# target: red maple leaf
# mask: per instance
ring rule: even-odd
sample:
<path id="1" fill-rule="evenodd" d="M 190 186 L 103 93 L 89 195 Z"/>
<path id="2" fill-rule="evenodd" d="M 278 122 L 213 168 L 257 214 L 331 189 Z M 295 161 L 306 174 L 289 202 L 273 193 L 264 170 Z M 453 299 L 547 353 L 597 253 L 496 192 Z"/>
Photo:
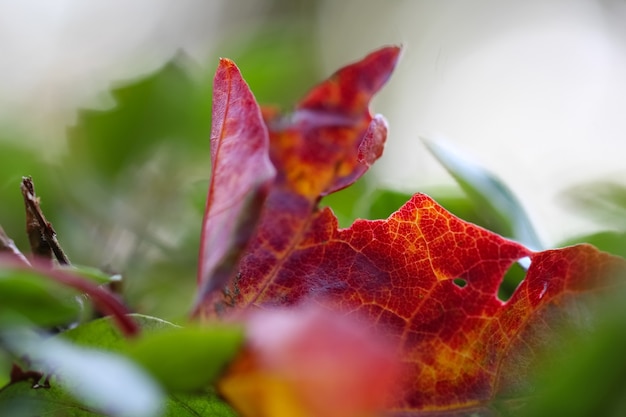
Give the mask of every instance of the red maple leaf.
<path id="1" fill-rule="evenodd" d="M 538 252 L 454 217 L 426 195 L 417 194 L 386 220 L 358 220 L 348 229 L 340 229 L 330 208 L 318 209 L 319 198 L 354 183 L 382 153 L 387 130 L 384 118 L 370 115 L 369 101 L 387 80 L 397 61 L 401 49 L 387 46 L 336 72 L 332 77 L 312 90 L 288 117 L 266 110 L 264 117 L 234 63 L 222 59 L 216 75 L 212 134 L 211 138 L 213 169 L 204 225 L 199 270 L 199 295 L 194 315 L 206 318 L 221 317 L 253 307 L 285 307 L 311 301 L 331 310 L 366 322 L 394 344 L 403 362 L 403 388 L 396 390 L 389 409 L 400 411 L 465 411 L 486 407 L 501 390 L 511 385 L 517 359 L 536 345 L 533 330 L 547 322 L 549 312 L 582 292 L 608 285 L 605 278 L 624 266 L 621 259 L 600 252 L 588 245 Z M 507 270 L 520 259 L 527 257 L 532 261 L 526 277 L 506 303 L 497 298 L 498 288 Z"/>

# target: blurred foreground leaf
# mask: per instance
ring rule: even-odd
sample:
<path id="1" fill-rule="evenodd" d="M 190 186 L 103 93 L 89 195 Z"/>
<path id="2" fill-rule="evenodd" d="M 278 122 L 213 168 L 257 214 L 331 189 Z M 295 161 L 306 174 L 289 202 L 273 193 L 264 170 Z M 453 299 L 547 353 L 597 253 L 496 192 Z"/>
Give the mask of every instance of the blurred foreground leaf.
<path id="1" fill-rule="evenodd" d="M 149 76 L 116 88 L 112 92 L 116 107 L 106 110 L 80 110 L 78 123 L 68 131 L 69 144 L 74 158 L 90 165 L 103 174 L 104 178 L 110 178 L 122 173 L 124 168 L 143 160 L 161 143 L 175 141 L 179 147 L 199 149 L 206 146 L 206 137 L 210 127 L 210 119 L 209 102 L 203 102 L 207 97 L 200 84 L 192 79 L 185 67 L 185 59 L 181 54 L 159 70 Z"/>
<path id="2" fill-rule="evenodd" d="M 222 399 L 217 395 L 213 389 L 208 389 L 194 394 L 188 393 L 178 393 L 170 395 L 167 400 L 164 417 L 197 417 L 201 416 L 220 417 L 238 417 L 238 414 Z"/>
<path id="3" fill-rule="evenodd" d="M 48 415 L 62 411 L 61 415 L 69 415 L 87 410 L 116 416 L 141 417 L 151 417 L 159 415 L 163 407 L 163 396 L 158 386 L 136 365 L 126 358 L 108 352 L 76 346 L 58 338 L 45 339 L 30 330 L 15 328 L 4 330 L 0 334 L 2 345 L 17 356 L 24 356 L 28 358 L 29 367 L 50 376 L 50 385 L 55 390 L 41 389 L 35 390 L 21 382 L 10 384 L 0 391 L 0 410 L 10 407 L 14 407 L 17 397 L 22 397 L 20 404 L 42 403 L 39 413 Z M 24 396 L 29 399 L 24 402 Z"/>
<path id="4" fill-rule="evenodd" d="M 244 69 L 243 73 L 258 102 L 283 106 L 291 105 L 295 99 L 305 93 L 308 85 L 312 85 L 319 74 L 319 62 L 317 58 L 316 44 L 310 34 L 310 27 L 298 21 L 282 21 L 277 24 L 267 26 L 258 30 L 253 41 L 236 39 L 223 49 L 229 49 L 228 57 L 237 63 L 239 67 Z"/>
<path id="5" fill-rule="evenodd" d="M 85 347 L 95 347 L 115 352 L 124 352 L 127 348 L 129 341 L 121 333 L 111 318 L 112 317 L 105 317 L 84 323 L 64 332 L 61 337 L 77 345 Z M 173 324 L 158 318 L 137 314 L 129 315 L 140 328 L 143 335 L 178 327 Z"/>
<path id="6" fill-rule="evenodd" d="M 616 182 L 602 181 L 597 181 L 586 184 L 579 185 L 571 188 L 565 194 L 566 200 L 571 208 L 575 209 L 588 216 L 607 226 L 612 230 L 619 230 L 626 231 L 626 186 Z"/>
<path id="7" fill-rule="evenodd" d="M 182 328 L 154 317 L 131 315 L 144 332 L 139 340 L 129 340 L 122 336 L 111 319 L 107 317 L 83 324 L 54 337 L 43 340 L 33 334 L 4 332 L 2 342 L 13 352 L 28 355 L 30 365 L 52 376 L 50 388 L 32 389 L 33 381 L 20 381 L 12 383 L 0 390 L 0 415 L 31 416 L 39 413 L 54 416 L 97 416 L 105 414 L 113 416 L 234 416 L 232 410 L 209 388 L 210 384 L 238 351 L 243 337 L 241 327 L 222 324 L 216 327 Z M 151 379 L 146 378 L 141 367 L 156 377 L 169 390 L 187 390 L 195 393 L 173 393 L 168 398 L 159 392 Z"/>
<path id="8" fill-rule="evenodd" d="M 243 340 L 243 331 L 238 326 L 214 325 L 209 327 L 179 328 L 147 335 L 129 346 L 128 354 L 139 364 L 147 370 L 170 391 L 187 391 L 198 390 L 208 387 L 238 352 Z"/>
<path id="9" fill-rule="evenodd" d="M 243 339 L 243 331 L 239 325 L 216 324 L 200 327 L 196 326 L 183 328 L 155 317 L 133 314 L 132 317 L 142 330 L 142 336 L 136 340 L 127 340 L 119 331 L 110 318 L 97 319 L 67 331 L 62 336 L 78 345 L 94 347 L 120 353 L 130 358 L 146 370 L 170 391 L 186 391 L 206 389 L 224 367 L 239 352 Z"/>
<path id="10" fill-rule="evenodd" d="M 533 384 L 533 398 L 525 406 L 508 414 L 521 417 L 558 416 L 579 417 L 594 416 L 617 417 L 626 415 L 626 362 L 623 355 L 626 350 L 626 304 L 624 300 L 626 293 L 623 287 L 608 297 L 604 297 L 594 308 L 593 320 L 586 323 L 579 323 L 575 329 L 561 329 L 563 339 L 562 348 L 558 355 L 545 353 Z"/>
<path id="11" fill-rule="evenodd" d="M 43 275 L 31 270 L 15 269 L 0 267 L 0 318 L 5 325 L 9 321 L 25 319 L 34 324 L 44 327 L 66 324 L 78 318 L 82 309 L 76 298 L 78 292 L 58 283 Z"/>

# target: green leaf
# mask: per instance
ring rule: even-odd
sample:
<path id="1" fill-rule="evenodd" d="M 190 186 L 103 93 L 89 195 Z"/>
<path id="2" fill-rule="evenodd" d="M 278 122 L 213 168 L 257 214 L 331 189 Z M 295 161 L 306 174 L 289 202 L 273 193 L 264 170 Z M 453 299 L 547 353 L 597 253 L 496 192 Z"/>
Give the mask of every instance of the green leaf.
<path id="1" fill-rule="evenodd" d="M 521 204 L 508 187 L 492 174 L 474 162 L 462 155 L 450 145 L 440 140 L 429 140 L 421 138 L 429 150 L 450 173 L 476 206 L 476 211 L 481 217 L 487 228 L 504 236 L 512 238 L 537 251 L 543 247 L 530 221 Z"/>
<path id="2" fill-rule="evenodd" d="M 327 206 L 331 207 L 338 220 L 340 227 L 347 227 L 351 225 L 357 217 L 366 217 L 368 212 L 372 193 L 368 188 L 365 177 L 357 181 L 349 187 L 343 189 L 337 192 L 324 196 L 319 206 L 323 207 Z"/>
<path id="3" fill-rule="evenodd" d="M 372 195 L 368 215 L 368 219 L 384 219 L 386 218 L 401 207 L 410 199 L 412 195 L 397 191 L 387 190 L 377 190 Z"/>
<path id="4" fill-rule="evenodd" d="M 128 354 L 146 369 L 170 391 L 189 391 L 205 388 L 215 380 L 223 369 L 234 357 L 239 352 L 243 339 L 243 330 L 238 326 L 221 324 L 208 327 L 196 327 L 171 329 L 146 335 L 129 346 Z"/>
<path id="5" fill-rule="evenodd" d="M 4 386 L 5 384 L 9 382 L 9 377 L 11 368 L 13 361 L 9 354 L 5 351 L 0 349 L 0 387 Z"/>
<path id="6" fill-rule="evenodd" d="M 33 389 L 31 381 L 21 381 L 0 389 L 0 415 L 14 417 L 30 417 L 38 415 L 49 417 L 103 417 L 102 413 L 87 407 L 69 395 L 56 384 L 48 388 Z M 199 393 L 181 393 L 173 394 L 165 399 L 165 409 L 161 417 L 198 417 L 202 416 L 219 417 L 237 417 L 237 413 L 210 388 Z"/>
<path id="7" fill-rule="evenodd" d="M 125 168 L 147 158 L 158 143 L 176 143 L 178 149 L 198 148 L 206 145 L 206 138 L 210 129 L 209 94 L 187 74 L 185 57 L 178 56 L 156 72 L 140 80 L 135 80 L 112 91 L 115 106 L 108 110 L 82 110 L 79 114 L 78 123 L 68 131 L 72 160 L 79 161 L 101 173 L 104 178 L 113 178 L 123 173 Z"/>
<path id="8" fill-rule="evenodd" d="M 301 22 L 285 21 L 278 25 L 273 25 L 257 30 L 253 43 L 249 38 L 237 39 L 233 42 L 229 38 L 223 49 L 229 51 L 227 57 L 236 62 L 259 103 L 275 104 L 282 106 L 290 106 L 298 98 L 304 95 L 309 87 L 319 78 L 319 63 L 316 59 L 316 46 L 311 40 L 309 28 Z"/>
<path id="9" fill-rule="evenodd" d="M 166 404 L 166 410 L 163 417 L 198 417 L 202 416 L 219 417 L 237 417 L 238 415 L 225 401 L 218 397 L 214 390 L 210 389 L 195 394 L 185 393 L 179 393 L 170 395 Z"/>
<path id="10" fill-rule="evenodd" d="M 532 400 L 511 415 L 524 417 L 555 416 L 581 417 L 592 416 L 626 416 L 626 362 L 623 355 L 626 350 L 626 304 L 624 300 L 626 293 L 623 286 L 610 295 L 604 294 L 593 306 L 594 315 L 583 328 L 561 329 L 562 347 L 556 356 L 552 350 L 544 351 L 537 373 L 536 379 L 529 382 L 533 392 Z"/>
<path id="11" fill-rule="evenodd" d="M 210 326 L 182 328 L 157 318 L 134 314 L 132 317 L 142 330 L 141 336 L 136 340 L 128 340 L 122 336 L 110 318 L 104 318 L 83 324 L 65 332 L 62 337 L 79 345 L 99 348 L 121 353 L 128 356 L 150 373 L 166 388 L 171 391 L 188 391 L 206 388 L 212 382 L 239 351 L 243 340 L 243 329 L 237 325 L 217 324 Z"/>
<path id="12" fill-rule="evenodd" d="M 571 188 L 565 193 L 569 206 L 602 223 L 614 230 L 626 230 L 626 186 L 617 183 L 606 181 L 597 181 L 586 184 L 579 185 Z"/>
<path id="13" fill-rule="evenodd" d="M 125 416 L 162 415 L 166 417 L 204 416 L 235 417 L 235 413 L 224 401 L 220 399 L 208 384 L 237 351 L 242 339 L 242 330 L 238 327 L 193 328 L 183 329 L 157 318 L 140 315 L 131 315 L 143 331 L 143 338 L 131 343 L 121 335 L 110 318 L 104 318 L 85 323 L 58 336 L 44 341 L 40 340 L 38 349 L 29 342 L 26 347 L 20 343 L 17 349 L 21 352 L 27 352 L 35 363 L 46 369 L 54 365 L 56 372 L 61 378 L 52 378 L 50 389 L 31 389 L 32 383 L 28 381 L 13 383 L 0 390 L 0 415 L 25 416 L 33 415 L 91 417 L 104 415 Z M 197 389 L 195 393 L 176 393 L 167 398 L 160 394 L 152 398 L 153 403 L 142 411 L 137 411 L 137 402 L 146 397 L 146 388 L 142 382 L 125 375 L 123 370 L 116 369 L 120 364 L 136 371 L 139 365 L 109 351 L 140 356 L 139 361 L 151 371 L 161 374 L 166 378 L 172 377 L 172 381 L 164 384 L 174 389 Z M 85 390 L 83 378 L 94 377 L 86 384 L 97 388 L 86 394 L 77 388 Z M 164 398 L 165 402 L 163 414 L 155 408 Z M 88 346 L 101 348 L 110 352 L 85 348 Z M 106 388 L 108 384 L 117 384 L 115 388 Z M 126 395 L 119 396 L 118 390 L 123 390 Z M 76 387 L 76 381 L 80 381 L 81 387 Z M 167 371 L 173 364 L 176 369 Z M 16 340 L 16 336 L 10 336 L 12 341 Z"/>
<path id="14" fill-rule="evenodd" d="M 125 352 L 128 347 L 129 340 L 120 333 L 118 327 L 114 322 L 111 317 L 103 317 L 80 325 L 64 332 L 61 337 L 78 345 L 86 347 L 94 347 L 116 352 Z M 141 329 L 144 336 L 151 333 L 167 329 L 177 328 L 178 326 L 158 318 L 137 314 L 130 315 Z"/>
<path id="15" fill-rule="evenodd" d="M 44 327 L 49 327 L 57 325 L 63 325 L 73 321 L 80 316 L 81 307 L 76 298 L 78 292 L 57 283 L 49 278 L 30 270 L 13 269 L 5 267 L 0 267 L 0 318 L 11 321 L 26 319 L 32 323 Z"/>
<path id="16" fill-rule="evenodd" d="M 151 417 L 160 415 L 163 409 L 163 395 L 158 385 L 137 366 L 128 359 L 112 353 L 73 345 L 59 338 L 44 338 L 33 332 L 22 328 L 5 329 L 0 335 L 2 344 L 16 356 L 27 357 L 31 368 L 51 376 L 50 385 L 62 389 L 51 395 L 40 388 L 36 392 L 43 392 L 44 405 L 40 414 L 47 415 L 58 412 L 62 407 L 67 416 L 72 412 L 78 413 L 86 409 L 114 416 L 125 417 Z M 16 404 L 16 396 L 14 390 L 5 388 L 0 393 L 0 410 L 4 403 Z M 18 403 L 32 400 L 30 391 L 26 398 L 22 398 Z M 79 404 L 67 397 L 65 393 L 71 395 Z"/>
<path id="17" fill-rule="evenodd" d="M 48 388 L 42 388 L 36 389 L 32 388 L 33 383 L 29 381 L 20 381 L 6 386 L 0 390 L 0 414 L 15 417 L 29 417 L 43 415 L 47 417 L 93 417 L 103 415 L 93 410 L 89 409 L 66 393 L 59 385 L 55 384 Z"/>
<path id="18" fill-rule="evenodd" d="M 580 243 L 589 243 L 601 250 L 607 252 L 626 258 L 626 231 L 603 231 L 596 233 L 574 237 L 563 242 L 558 246 L 568 246 Z"/>
<path id="19" fill-rule="evenodd" d="M 108 274 L 97 268 L 73 264 L 69 266 L 61 266 L 60 269 L 64 269 L 88 279 L 89 279 L 97 284 L 106 284 L 121 281 L 121 276 L 118 274 Z"/>
<path id="20" fill-rule="evenodd" d="M 461 190 L 457 187 L 450 189 L 442 187 L 438 187 L 434 189 L 426 192 L 445 208 L 456 216 L 472 223 L 486 227 L 483 220 L 480 215 L 474 202 Z"/>

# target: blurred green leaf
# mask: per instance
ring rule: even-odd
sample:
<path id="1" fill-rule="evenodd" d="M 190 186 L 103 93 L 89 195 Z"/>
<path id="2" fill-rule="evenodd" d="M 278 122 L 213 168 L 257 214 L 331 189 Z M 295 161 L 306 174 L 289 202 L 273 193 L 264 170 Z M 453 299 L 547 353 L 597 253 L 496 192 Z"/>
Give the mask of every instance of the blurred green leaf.
<path id="1" fill-rule="evenodd" d="M 180 55 L 156 72 L 139 80 L 128 82 L 112 91 L 115 106 L 107 110 L 82 110 L 79 114 L 78 123 L 68 131 L 68 136 L 72 160 L 93 167 L 106 178 L 112 178 L 124 173 L 124 168 L 145 160 L 160 143 L 173 142 L 182 149 L 197 149 L 201 147 L 208 147 L 208 137 L 210 130 L 210 91 L 206 91 L 199 83 L 193 81 L 185 67 L 186 58 Z"/>
<path id="2" fill-rule="evenodd" d="M 626 305 L 624 301 L 626 294 L 623 287 L 613 293 L 613 297 L 602 297 L 601 302 L 593 307 L 594 317 L 584 330 L 580 328 L 563 331 L 563 338 L 559 354 L 554 356 L 554 350 L 544 357 L 538 368 L 537 377 L 532 383 L 533 393 L 526 405 L 509 414 L 515 416 L 531 417 L 538 416 L 555 416 L 584 417 L 591 416 L 620 417 L 626 415 L 626 363 L 623 358 L 626 347 Z"/>
<path id="3" fill-rule="evenodd" d="M 299 22 L 281 21 L 279 25 L 268 25 L 256 31 L 254 41 L 250 42 L 249 38 L 227 42 L 221 49 L 229 51 L 227 57 L 234 60 L 237 64 L 260 105 L 267 105 L 292 106 L 320 78 L 319 69 L 319 62 L 316 57 L 315 44 L 310 34 L 310 27 Z"/>
<path id="4" fill-rule="evenodd" d="M 396 211 L 408 201 L 411 197 L 411 195 L 397 191 L 389 190 L 377 190 L 371 194 L 370 206 L 367 215 L 369 219 L 384 219 Z"/>
<path id="5" fill-rule="evenodd" d="M 480 216 L 487 228 L 506 237 L 512 238 L 535 250 L 539 250 L 543 247 L 529 219 L 520 203 L 508 187 L 493 175 L 480 166 L 459 153 L 456 149 L 440 140 L 432 140 L 422 139 L 429 150 L 450 173 L 474 203 L 476 207 L 476 213 Z"/>
<path id="6" fill-rule="evenodd" d="M 190 391 L 205 388 L 216 379 L 224 368 L 234 357 L 239 352 L 243 339 L 243 329 L 239 326 L 221 324 L 208 327 L 196 327 L 173 329 L 146 335 L 129 346 L 128 354 L 146 369 L 170 391 Z"/>
<path id="7" fill-rule="evenodd" d="M 626 258 L 626 231 L 619 232 L 617 231 L 603 231 L 587 235 L 583 235 L 571 238 L 561 243 L 559 246 L 568 246 L 580 243 L 588 243 L 593 245 L 603 251 Z"/>
<path id="8" fill-rule="evenodd" d="M 48 327 L 70 323 L 78 318 L 82 309 L 76 298 L 78 292 L 57 283 L 51 279 L 29 270 L 13 269 L 0 266 L 0 317 L 5 325 L 7 321 L 21 320 L 25 319 L 34 324 L 44 327 Z"/>
<path id="9" fill-rule="evenodd" d="M 614 182 L 604 181 L 598 181 L 573 187 L 564 193 L 569 207 L 576 209 L 586 215 L 608 226 L 613 230 L 626 230 L 626 186 Z"/>
<path id="10" fill-rule="evenodd" d="M 370 202 L 371 192 L 365 178 L 361 178 L 351 186 L 326 196 L 321 200 L 320 207 L 331 207 L 338 220 L 339 227 L 348 227 L 353 223 L 355 219 L 360 217 L 365 218 L 368 214 Z"/>
<path id="11" fill-rule="evenodd" d="M 502 301 L 508 301 L 511 297 L 518 286 L 523 280 L 526 276 L 527 269 L 528 265 L 524 263 L 524 267 L 518 262 L 512 265 L 507 271 L 502 280 L 498 288 L 498 292 L 497 297 Z"/>
<path id="12" fill-rule="evenodd" d="M 13 360 L 7 352 L 1 349 L 0 350 L 0 387 L 1 387 L 8 383 L 10 378 L 9 377 L 12 364 Z"/>
<path id="13" fill-rule="evenodd" d="M 437 188 L 426 193 L 429 194 L 440 204 L 454 215 L 466 221 L 485 227 L 483 218 L 480 215 L 475 203 L 467 195 L 457 188 L 453 189 L 441 188 Z"/>
<path id="14" fill-rule="evenodd" d="M 106 284 L 120 281 L 122 277 L 118 274 L 108 274 L 97 268 L 73 264 L 68 266 L 61 266 L 60 269 L 64 269 L 90 280 L 97 284 Z"/>
<path id="15" fill-rule="evenodd" d="M 125 354 L 147 370 L 170 391 L 186 391 L 202 389 L 208 386 L 231 359 L 238 353 L 243 340 L 243 329 L 237 325 L 216 324 L 211 326 L 182 328 L 155 317 L 133 314 L 132 317 L 142 330 L 140 338 L 136 340 L 128 340 L 121 334 L 112 320 L 108 317 L 85 323 L 63 333 L 63 337 L 81 346 L 96 347 Z"/>
<path id="16" fill-rule="evenodd" d="M 58 338 L 45 338 L 29 330 L 22 328 L 4 329 L 0 335 L 0 341 L 4 347 L 18 357 L 27 357 L 29 365 L 34 369 L 51 376 L 50 385 L 62 389 L 58 391 L 24 389 L 24 384 L 16 384 L 23 389 L 16 392 L 16 388 L 6 388 L 0 391 L 0 409 L 7 405 L 12 406 L 17 403 L 44 402 L 39 412 L 46 415 L 57 413 L 61 408 L 66 415 L 83 415 L 84 410 L 96 410 L 101 413 L 121 417 L 151 417 L 160 415 L 164 405 L 162 393 L 153 380 L 127 358 L 108 352 L 76 346 Z M 81 404 L 68 398 L 66 392 Z M 21 402 L 16 400 L 22 395 Z M 37 399 L 32 398 L 37 395 Z"/>
<path id="17" fill-rule="evenodd" d="M 183 249 L 188 246 L 198 247 L 198 239 L 195 229 L 199 229 L 202 214 L 195 212 L 186 197 L 187 184 L 197 180 L 198 174 L 208 178 L 210 170 L 210 153 L 209 144 L 211 95 L 209 77 L 196 78 L 182 54 L 154 73 L 116 88 L 112 93 L 116 105 L 108 110 L 81 110 L 77 124 L 69 130 L 69 153 L 64 161 L 61 178 L 57 187 L 64 210 L 54 222 L 62 244 L 72 259 L 80 263 L 99 266 L 104 269 L 124 273 L 124 297 L 134 308 L 147 313 L 170 317 L 176 315 L 160 309 L 175 303 L 178 316 L 184 314 L 182 304 L 192 297 L 177 289 L 193 285 L 182 281 L 185 276 L 193 283 L 193 264 Z M 168 277 L 156 276 L 164 273 L 153 266 L 167 264 Z M 165 295 L 157 302 L 153 302 L 155 291 Z M 165 290 L 158 282 L 168 281 Z"/>
<path id="18" fill-rule="evenodd" d="M 89 409 L 63 391 L 56 383 L 49 388 L 43 389 L 33 389 L 31 381 L 23 381 L 0 388 L 0 415 L 9 417 L 32 417 L 38 415 L 49 417 L 104 417 L 102 413 Z M 221 417 L 237 417 L 237 415 L 227 403 L 220 399 L 213 390 L 209 389 L 193 394 L 181 393 L 173 394 L 165 399 L 165 409 L 161 417 L 196 417 L 200 416 Z"/>
<path id="19" fill-rule="evenodd" d="M 211 389 L 206 389 L 197 393 L 178 393 L 170 395 L 166 403 L 166 410 L 163 417 L 197 417 L 201 416 L 220 417 L 237 417 L 238 415 L 234 410 Z"/>
<path id="20" fill-rule="evenodd" d="M 83 324 L 64 333 L 63 337 L 81 346 L 96 347 L 128 356 L 159 380 L 170 391 L 205 391 L 223 368 L 239 350 L 243 337 L 242 329 L 238 326 L 219 325 L 215 327 L 203 327 L 181 328 L 173 324 L 154 317 L 132 314 L 133 318 L 142 329 L 142 334 L 139 340 L 129 340 L 122 336 L 111 319 L 107 317 Z M 171 395 L 167 400 L 165 416 L 205 415 L 203 410 L 209 410 L 217 416 L 229 416 L 234 415 L 231 409 L 211 392 L 202 395 L 177 393 Z"/>
<path id="21" fill-rule="evenodd" d="M 87 409 L 83 404 L 73 398 L 64 391 L 56 383 L 49 388 L 42 388 L 36 389 L 32 388 L 33 383 L 30 381 L 22 381 L 10 384 L 0 389 L 0 414 L 4 416 L 19 417 L 29 417 L 45 415 L 47 417 L 94 417 L 103 415 L 95 411 Z"/>
<path id="22" fill-rule="evenodd" d="M 414 195 L 393 189 L 372 188 L 365 176 L 350 187 L 324 197 L 319 206 L 328 206 L 332 208 L 339 222 L 340 227 L 349 227 L 356 218 L 377 219 L 385 219 L 400 208 Z M 426 192 L 436 199 L 438 203 L 455 215 L 467 221 L 478 224 L 482 223 L 474 204 L 465 194 L 461 194 L 455 189 L 437 188 Z"/>
<path id="23" fill-rule="evenodd" d="M 93 320 L 79 325 L 62 333 L 61 337 L 77 345 L 87 347 L 95 347 L 116 352 L 124 352 L 128 346 L 128 339 L 120 333 L 118 327 L 111 317 L 104 317 L 99 319 Z M 135 321 L 142 331 L 142 335 L 178 327 L 178 326 L 158 318 L 137 314 L 131 314 L 130 317 Z"/>

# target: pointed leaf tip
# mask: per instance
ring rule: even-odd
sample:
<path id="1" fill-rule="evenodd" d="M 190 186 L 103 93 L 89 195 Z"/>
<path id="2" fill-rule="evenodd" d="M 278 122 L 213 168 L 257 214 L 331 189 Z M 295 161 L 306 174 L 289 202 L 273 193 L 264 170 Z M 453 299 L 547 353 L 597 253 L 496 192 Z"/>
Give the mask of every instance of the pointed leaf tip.
<path id="1" fill-rule="evenodd" d="M 401 52 L 401 48 L 397 46 L 388 46 L 375 51 L 358 61 L 342 68 L 333 74 L 328 80 L 314 88 L 298 105 L 298 109 L 333 111 L 346 115 L 357 116 L 367 111 L 367 107 L 372 96 L 380 90 L 390 77 L 399 59 Z"/>
<path id="2" fill-rule="evenodd" d="M 198 278 L 202 286 L 221 287 L 238 259 L 238 253 L 244 248 L 256 222 L 267 191 L 267 186 L 274 178 L 275 170 L 269 158 L 269 135 L 261 114 L 260 108 L 236 65 L 230 59 L 222 58 L 219 63 L 214 80 L 211 141 L 212 173 L 202 231 Z M 201 297 L 206 291 L 200 290 Z"/>

